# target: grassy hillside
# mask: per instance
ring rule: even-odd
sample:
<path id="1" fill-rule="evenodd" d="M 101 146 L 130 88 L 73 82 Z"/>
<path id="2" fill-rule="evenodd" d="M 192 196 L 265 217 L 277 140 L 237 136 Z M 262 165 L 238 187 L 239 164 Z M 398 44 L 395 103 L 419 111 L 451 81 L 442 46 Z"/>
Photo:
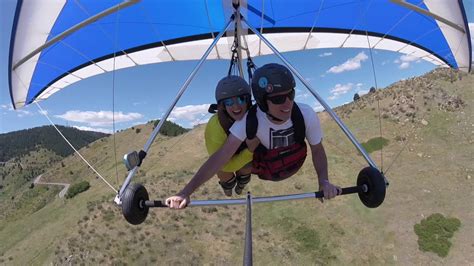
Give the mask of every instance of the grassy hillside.
<path id="1" fill-rule="evenodd" d="M 474 262 L 472 233 L 474 229 L 473 188 L 473 159 L 474 76 L 463 74 L 462 79 L 451 80 L 451 72 L 445 69 L 431 72 L 422 77 L 401 81 L 387 88 L 362 97 L 356 102 L 338 108 L 337 112 L 361 142 L 369 143 L 373 139 L 380 137 L 379 112 L 382 125 L 382 137 L 387 140 L 382 150 L 375 148 L 371 155 L 387 174 L 390 184 L 384 204 L 376 209 L 366 209 L 355 195 L 344 196 L 322 204 L 315 200 L 307 200 L 266 204 L 255 204 L 253 211 L 254 261 L 256 265 L 381 264 L 410 265 L 414 264 L 465 265 Z M 0 264 L 110 264 L 199 264 L 242 265 L 245 216 L 245 206 L 189 208 L 184 211 L 152 209 L 144 224 L 137 226 L 128 225 L 122 217 L 121 212 L 112 202 L 115 193 L 75 156 L 70 156 L 45 174 L 45 180 L 63 182 L 89 181 L 92 188 L 69 200 L 56 198 L 42 208 L 13 221 L 0 222 Z M 203 137 L 204 127 L 200 126 L 180 136 L 158 138 L 134 181 L 144 183 L 153 199 L 164 198 L 177 192 L 192 176 L 207 157 Z M 124 153 L 142 148 L 152 130 L 153 124 L 147 124 L 115 134 L 116 150 L 112 138 L 103 138 L 80 151 L 116 189 L 127 173 L 120 160 Z M 324 111 L 320 116 L 325 136 L 324 143 L 328 156 L 330 177 L 334 183 L 344 186 L 354 186 L 357 174 L 367 163 Z M 419 250 L 413 226 L 433 213 L 440 213 L 460 220 L 461 226 L 453 236 L 451 249 L 445 258 Z M 309 157 L 303 168 L 295 177 L 283 182 L 271 183 L 253 179 L 249 187 L 254 196 L 299 193 L 318 190 L 315 173 Z M 224 198 L 214 178 L 195 193 L 194 199 Z"/>
<path id="2" fill-rule="evenodd" d="M 16 159 L 3 164 L 0 168 L 0 228 L 6 224 L 21 218 L 34 212 L 40 209 L 53 200 L 58 191 L 56 189 L 47 187 L 39 188 L 34 188 L 33 179 L 50 167 L 61 161 L 62 157 L 48 150 L 42 149 L 38 149 Z"/>

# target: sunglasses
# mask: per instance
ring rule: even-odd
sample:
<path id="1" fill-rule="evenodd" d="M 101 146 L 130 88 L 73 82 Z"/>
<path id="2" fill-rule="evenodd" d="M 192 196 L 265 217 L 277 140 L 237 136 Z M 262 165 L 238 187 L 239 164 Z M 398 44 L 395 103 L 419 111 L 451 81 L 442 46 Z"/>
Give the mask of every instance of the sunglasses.
<path id="1" fill-rule="evenodd" d="M 242 96 L 233 97 L 222 100 L 223 104 L 228 107 L 230 107 L 234 105 L 235 104 L 242 105 L 247 103 L 248 99 L 249 98 L 245 95 L 240 95 Z"/>
<path id="2" fill-rule="evenodd" d="M 265 98 L 274 104 L 281 104 L 285 103 L 285 102 L 287 98 L 293 101 L 295 97 L 295 91 L 293 88 L 289 93 L 281 95 L 273 96 Z"/>

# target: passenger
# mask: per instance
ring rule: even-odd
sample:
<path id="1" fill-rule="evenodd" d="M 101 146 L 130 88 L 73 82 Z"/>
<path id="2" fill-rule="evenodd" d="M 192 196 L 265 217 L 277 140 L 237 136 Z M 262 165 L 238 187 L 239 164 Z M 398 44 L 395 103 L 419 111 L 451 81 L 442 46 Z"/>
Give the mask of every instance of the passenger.
<path id="1" fill-rule="evenodd" d="M 206 127 L 205 134 L 205 139 L 207 151 L 211 155 L 218 151 L 226 141 L 229 134 L 229 130 L 233 123 L 242 119 L 251 105 L 251 96 L 250 87 L 244 79 L 238 76 L 231 75 L 220 80 L 215 91 L 215 96 L 217 104 L 211 105 L 210 112 L 217 113 L 211 117 Z M 234 188 L 236 194 L 240 195 L 251 177 L 251 164 L 253 153 L 247 147 L 246 142 L 242 143 L 232 157 L 217 173 L 220 184 L 226 196 L 231 196 Z"/>

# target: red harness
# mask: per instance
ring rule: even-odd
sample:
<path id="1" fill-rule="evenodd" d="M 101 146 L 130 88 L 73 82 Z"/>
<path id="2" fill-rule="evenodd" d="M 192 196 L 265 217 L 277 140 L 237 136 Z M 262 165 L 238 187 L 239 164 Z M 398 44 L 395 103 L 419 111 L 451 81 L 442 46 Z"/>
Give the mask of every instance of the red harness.
<path id="1" fill-rule="evenodd" d="M 301 143 L 296 143 L 287 147 L 283 147 L 262 151 L 255 151 L 254 153 L 252 165 L 253 166 L 252 173 L 258 175 L 260 179 L 275 181 L 280 181 L 292 176 L 294 174 L 302 167 L 307 155 L 307 150 L 306 143 L 300 144 Z"/>
<path id="2" fill-rule="evenodd" d="M 258 175 L 259 179 L 274 181 L 280 181 L 292 176 L 302 167 L 307 155 L 307 147 L 305 141 L 305 126 L 303 117 L 299 108 L 295 103 L 293 106 L 291 120 L 292 118 L 296 143 L 289 146 L 272 149 L 267 149 L 261 144 L 254 152 L 252 166 L 253 166 L 252 173 Z M 258 127 L 258 122 L 256 118 L 256 106 L 252 106 L 247 116 L 247 138 L 252 139 L 256 134 L 256 130 Z"/>

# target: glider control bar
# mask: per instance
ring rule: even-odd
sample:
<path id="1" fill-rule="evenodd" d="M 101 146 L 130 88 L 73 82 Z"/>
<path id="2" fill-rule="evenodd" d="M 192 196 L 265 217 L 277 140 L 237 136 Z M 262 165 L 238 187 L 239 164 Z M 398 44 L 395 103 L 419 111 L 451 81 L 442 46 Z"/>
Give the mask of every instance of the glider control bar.
<path id="1" fill-rule="evenodd" d="M 371 167 L 365 167 L 358 174 L 356 186 L 343 188 L 341 195 L 357 193 L 362 203 L 369 208 L 375 208 L 381 205 L 385 198 L 386 190 L 386 186 L 383 175 L 378 169 Z M 135 225 L 143 223 L 148 215 L 149 208 L 155 207 L 162 208 L 168 208 L 164 201 L 160 200 L 149 200 L 149 196 L 145 187 L 140 184 L 131 184 L 125 191 L 122 198 L 122 211 L 123 215 L 128 222 Z M 252 198 L 252 203 L 258 203 L 278 201 L 303 199 L 308 198 L 322 198 L 325 196 L 321 190 L 316 192 L 277 196 Z M 233 205 L 239 205 L 247 204 L 247 199 L 243 198 L 241 199 L 205 200 L 199 200 L 191 201 L 188 205 L 189 207 L 198 206 Z"/>
<path id="2" fill-rule="evenodd" d="M 324 196 L 323 191 L 316 191 L 318 192 L 313 192 L 297 194 L 284 195 L 265 197 L 260 197 L 252 198 L 252 203 L 262 203 L 278 201 L 283 201 L 303 199 L 310 198 L 323 198 Z M 216 205 L 247 205 L 247 198 L 241 198 L 239 199 L 233 199 L 211 200 L 192 200 L 187 207 L 217 206 Z M 362 193 L 368 189 L 363 185 L 361 186 L 357 186 L 342 188 L 342 192 L 340 195 L 352 194 L 357 193 Z M 169 208 L 164 203 L 164 201 L 152 201 L 146 200 L 148 201 L 143 202 L 144 206 L 149 207 L 156 207 L 160 208 L 163 207 Z"/>

